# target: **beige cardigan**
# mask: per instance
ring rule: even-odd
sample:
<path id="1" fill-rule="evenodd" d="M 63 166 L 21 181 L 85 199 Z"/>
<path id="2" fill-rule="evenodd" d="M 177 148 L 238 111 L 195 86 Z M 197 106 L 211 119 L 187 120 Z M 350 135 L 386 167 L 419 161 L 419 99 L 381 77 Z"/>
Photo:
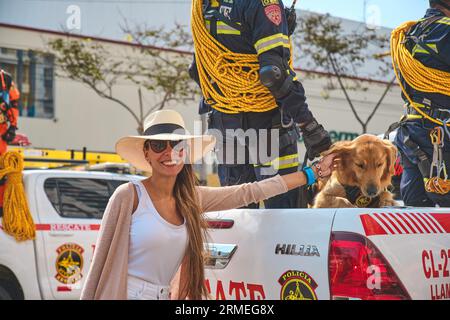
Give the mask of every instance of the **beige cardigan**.
<path id="1" fill-rule="evenodd" d="M 115 300 L 127 300 L 127 292 L 129 236 L 133 206 L 134 194 L 132 183 L 126 183 L 118 188 L 110 198 L 102 220 L 93 258 L 81 295 L 81 299 L 86 300 L 98 299 Z M 241 207 L 264 200 L 288 191 L 287 187 L 280 175 L 258 182 L 226 187 L 197 187 L 198 194 L 201 206 L 203 212 L 208 212 L 232 209 Z"/>

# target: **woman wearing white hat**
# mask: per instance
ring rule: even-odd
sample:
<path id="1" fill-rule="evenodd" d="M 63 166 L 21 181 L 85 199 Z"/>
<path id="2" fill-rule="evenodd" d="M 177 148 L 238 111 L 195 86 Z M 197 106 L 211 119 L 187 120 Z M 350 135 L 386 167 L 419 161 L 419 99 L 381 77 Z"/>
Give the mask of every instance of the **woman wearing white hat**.
<path id="1" fill-rule="evenodd" d="M 323 177 L 330 175 L 334 156 L 326 156 L 318 165 L 282 177 L 278 176 L 255 183 L 218 188 L 197 186 L 192 164 L 214 148 L 215 138 L 209 135 L 195 136 L 186 134 L 183 119 L 177 112 L 170 110 L 162 110 L 152 114 L 146 119 L 144 135 L 126 137 L 119 140 L 116 145 L 116 152 L 138 169 L 152 172 L 152 177 L 138 182 L 124 184 L 117 189 L 111 198 L 104 213 L 92 263 L 83 289 L 81 299 L 168 299 L 171 281 L 181 264 L 181 280 L 179 287 L 178 298 L 202 299 L 207 296 L 204 280 L 204 247 L 206 231 L 206 225 L 202 212 L 233 209 L 266 199 L 303 185 L 314 183 L 316 176 Z"/>

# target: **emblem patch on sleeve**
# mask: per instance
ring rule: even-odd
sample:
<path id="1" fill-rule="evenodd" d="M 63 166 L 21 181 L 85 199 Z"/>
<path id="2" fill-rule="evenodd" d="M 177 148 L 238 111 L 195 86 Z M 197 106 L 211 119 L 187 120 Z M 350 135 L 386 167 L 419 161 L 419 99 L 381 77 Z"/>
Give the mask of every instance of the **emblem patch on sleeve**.
<path id="1" fill-rule="evenodd" d="M 282 20 L 282 14 L 280 6 L 278 5 L 273 4 L 266 7 L 264 9 L 266 16 L 269 20 L 277 26 L 278 26 L 281 24 Z"/>

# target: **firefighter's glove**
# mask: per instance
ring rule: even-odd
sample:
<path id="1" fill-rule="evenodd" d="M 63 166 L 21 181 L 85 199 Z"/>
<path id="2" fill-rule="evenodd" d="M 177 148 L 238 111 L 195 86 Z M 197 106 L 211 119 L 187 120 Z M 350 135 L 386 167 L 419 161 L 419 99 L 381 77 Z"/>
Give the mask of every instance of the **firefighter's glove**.
<path id="1" fill-rule="evenodd" d="M 17 127 L 11 126 L 10 126 L 6 132 L 2 136 L 3 140 L 7 142 L 7 143 L 11 143 L 14 139 L 16 137 L 16 133 Z"/>
<path id="2" fill-rule="evenodd" d="M 324 128 L 323 126 L 318 123 L 314 118 L 311 122 L 305 124 L 300 127 L 302 132 L 307 154 L 309 160 L 312 160 L 320 156 L 321 153 L 327 150 L 331 147 L 332 142 L 328 132 Z"/>

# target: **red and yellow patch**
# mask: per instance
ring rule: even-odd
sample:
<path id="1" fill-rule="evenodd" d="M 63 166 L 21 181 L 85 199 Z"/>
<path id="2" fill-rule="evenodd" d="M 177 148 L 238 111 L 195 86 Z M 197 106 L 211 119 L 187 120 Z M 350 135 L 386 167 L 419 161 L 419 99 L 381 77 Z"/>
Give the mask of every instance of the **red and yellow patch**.
<path id="1" fill-rule="evenodd" d="M 280 6 L 275 4 L 273 4 L 264 8 L 265 13 L 267 18 L 273 23 L 278 26 L 281 24 L 282 20 L 282 14 Z"/>

